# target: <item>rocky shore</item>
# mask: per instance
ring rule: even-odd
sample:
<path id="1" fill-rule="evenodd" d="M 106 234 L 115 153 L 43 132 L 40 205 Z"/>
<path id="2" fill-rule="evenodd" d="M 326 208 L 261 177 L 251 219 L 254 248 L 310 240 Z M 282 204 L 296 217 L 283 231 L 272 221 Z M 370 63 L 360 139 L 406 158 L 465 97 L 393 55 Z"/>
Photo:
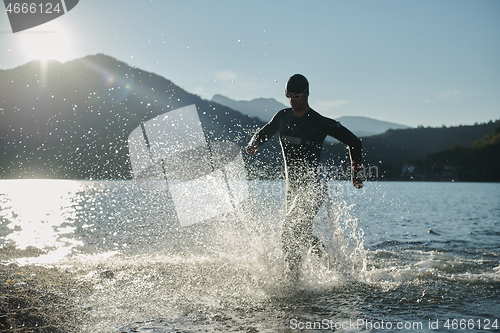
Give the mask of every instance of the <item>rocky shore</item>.
<path id="1" fill-rule="evenodd" d="M 11 332 L 32 332 L 55 333 L 78 332 L 74 307 L 64 291 L 70 291 L 71 285 L 66 274 L 57 269 L 37 266 L 20 266 L 13 264 L 0 264 L 0 331 Z"/>

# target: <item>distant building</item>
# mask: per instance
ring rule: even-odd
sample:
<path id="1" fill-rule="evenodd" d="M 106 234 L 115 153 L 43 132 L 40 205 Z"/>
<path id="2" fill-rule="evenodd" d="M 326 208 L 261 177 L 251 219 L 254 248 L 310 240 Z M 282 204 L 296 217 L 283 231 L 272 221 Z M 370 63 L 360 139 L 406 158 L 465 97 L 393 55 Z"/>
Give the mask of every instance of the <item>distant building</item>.
<path id="1" fill-rule="evenodd" d="M 405 164 L 402 168 L 402 172 L 401 174 L 402 176 L 406 175 L 410 175 L 415 173 L 416 169 L 416 167 L 412 165 Z"/>

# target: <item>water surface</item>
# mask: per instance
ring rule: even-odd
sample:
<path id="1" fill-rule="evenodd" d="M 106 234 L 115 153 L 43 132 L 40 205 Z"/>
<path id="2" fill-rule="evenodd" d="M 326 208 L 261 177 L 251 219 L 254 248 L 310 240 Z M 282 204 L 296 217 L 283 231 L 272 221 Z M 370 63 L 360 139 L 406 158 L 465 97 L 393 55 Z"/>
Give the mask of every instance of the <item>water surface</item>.
<path id="1" fill-rule="evenodd" d="M 462 324 L 470 331 L 500 330 L 500 184 L 479 183 L 371 182 L 363 190 L 356 190 L 344 182 L 331 182 L 328 203 L 324 205 L 315 222 L 315 232 L 325 243 L 329 258 L 319 261 L 313 256 L 307 256 L 299 279 L 292 281 L 286 273 L 280 246 L 280 229 L 284 211 L 283 182 L 251 182 L 249 199 L 237 211 L 196 225 L 180 227 L 168 193 L 139 189 L 133 181 L 1 180 L 0 185 L 0 241 L 2 261 L 28 267 L 52 267 L 58 271 L 58 280 L 67 276 L 67 284 L 61 283 L 59 292 L 67 297 L 78 313 L 77 325 L 85 332 L 192 332 L 217 330 L 239 332 L 291 332 L 303 329 L 310 331 L 436 331 L 464 331 Z"/>

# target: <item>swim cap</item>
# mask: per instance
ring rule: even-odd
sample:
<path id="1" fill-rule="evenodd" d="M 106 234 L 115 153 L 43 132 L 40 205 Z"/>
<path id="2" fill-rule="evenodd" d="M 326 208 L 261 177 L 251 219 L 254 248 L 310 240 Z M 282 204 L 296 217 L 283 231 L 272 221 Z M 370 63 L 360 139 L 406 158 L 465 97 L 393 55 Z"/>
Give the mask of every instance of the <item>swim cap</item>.
<path id="1" fill-rule="evenodd" d="M 307 80 L 303 75 L 299 74 L 294 74 L 296 75 L 291 76 L 287 83 L 285 88 L 285 92 L 289 92 L 300 93 L 306 92 L 308 93 L 309 84 Z"/>

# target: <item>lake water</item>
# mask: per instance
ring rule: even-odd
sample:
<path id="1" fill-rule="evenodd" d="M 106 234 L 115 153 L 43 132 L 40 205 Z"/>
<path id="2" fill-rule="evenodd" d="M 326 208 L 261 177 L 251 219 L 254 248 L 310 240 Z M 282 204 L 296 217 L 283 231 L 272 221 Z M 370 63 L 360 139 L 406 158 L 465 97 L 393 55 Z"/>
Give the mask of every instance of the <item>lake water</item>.
<path id="1" fill-rule="evenodd" d="M 78 325 L 83 332 L 291 332 L 300 331 L 317 332 L 334 331 L 347 332 L 500 331 L 500 184 L 482 183 L 368 182 L 363 190 L 356 190 L 344 182 L 330 183 L 329 198 L 315 221 L 315 233 L 324 241 L 328 257 L 319 261 L 307 254 L 298 279 L 292 280 L 285 272 L 280 243 L 280 229 L 284 211 L 283 182 L 251 182 L 249 197 L 238 211 L 203 223 L 180 227 L 173 205 L 167 193 L 141 189 L 132 181 L 0 180 L 0 242 L 3 263 L 29 267 L 54 267 L 58 272 L 58 279 L 66 279 L 72 286 L 60 282 L 60 291 L 77 311 Z"/>

